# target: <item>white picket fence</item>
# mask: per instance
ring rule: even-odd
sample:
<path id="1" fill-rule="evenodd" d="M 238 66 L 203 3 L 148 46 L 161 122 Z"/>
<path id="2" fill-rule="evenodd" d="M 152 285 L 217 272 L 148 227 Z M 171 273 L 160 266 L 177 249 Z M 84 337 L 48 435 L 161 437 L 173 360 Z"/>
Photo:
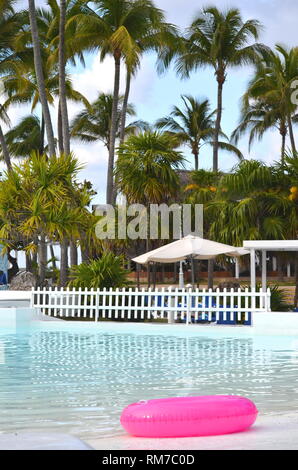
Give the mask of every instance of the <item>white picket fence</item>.
<path id="1" fill-rule="evenodd" d="M 178 321 L 187 323 L 212 322 L 231 324 L 241 322 L 250 326 L 253 312 L 270 312 L 270 288 L 265 292 L 260 292 L 245 290 L 227 290 L 171 289 L 135 289 L 131 288 L 94 290 L 70 289 L 38 289 L 31 291 L 30 305 L 43 315 L 49 315 L 55 317 L 67 317 L 91 319 L 98 321 L 105 318 L 109 319 L 138 320 L 166 319 L 170 323 Z"/>

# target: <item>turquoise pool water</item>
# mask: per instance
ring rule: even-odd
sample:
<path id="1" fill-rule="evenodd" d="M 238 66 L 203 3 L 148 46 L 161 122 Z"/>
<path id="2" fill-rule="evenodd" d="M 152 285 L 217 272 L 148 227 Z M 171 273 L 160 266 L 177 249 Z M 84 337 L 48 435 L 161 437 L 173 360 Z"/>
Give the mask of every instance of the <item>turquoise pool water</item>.
<path id="1" fill-rule="evenodd" d="M 140 325 L 132 326 L 128 329 L 114 324 L 96 325 L 92 328 L 83 325 L 61 324 L 54 322 L 33 330 L 16 334 L 1 331 L 0 340 L 0 432 L 34 431 L 38 430 L 66 432 L 82 437 L 114 436 L 122 432 L 119 422 L 121 411 L 128 403 L 144 399 L 199 394 L 242 394 L 254 400 L 261 413 L 277 413 L 298 410 L 298 337 L 229 337 L 211 328 L 198 327 L 193 334 L 175 334 L 175 328 L 156 329 Z"/>

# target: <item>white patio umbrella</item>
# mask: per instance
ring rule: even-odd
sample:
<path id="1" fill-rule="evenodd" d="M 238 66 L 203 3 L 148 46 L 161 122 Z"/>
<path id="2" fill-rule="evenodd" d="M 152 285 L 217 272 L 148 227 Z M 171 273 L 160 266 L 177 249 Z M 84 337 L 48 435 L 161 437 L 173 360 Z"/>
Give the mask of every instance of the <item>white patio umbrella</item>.
<path id="1" fill-rule="evenodd" d="M 237 257 L 249 254 L 249 251 L 244 249 L 241 247 L 236 247 L 212 241 L 191 235 L 184 236 L 185 237 L 139 256 L 133 259 L 134 262 L 141 264 L 147 264 L 150 262 L 171 263 L 187 259 L 197 259 L 206 260 L 213 259 L 222 254 L 233 257 Z"/>

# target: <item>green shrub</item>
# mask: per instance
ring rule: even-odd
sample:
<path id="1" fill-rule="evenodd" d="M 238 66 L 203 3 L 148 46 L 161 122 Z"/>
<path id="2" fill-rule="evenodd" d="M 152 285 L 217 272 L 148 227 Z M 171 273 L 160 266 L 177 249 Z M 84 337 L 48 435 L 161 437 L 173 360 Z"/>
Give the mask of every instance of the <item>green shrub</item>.
<path id="1" fill-rule="evenodd" d="M 79 288 L 95 288 L 95 289 L 124 287 L 128 285 L 127 276 L 129 271 L 123 268 L 123 257 L 114 255 L 111 251 L 103 254 L 100 259 L 94 260 L 89 263 L 83 263 L 77 266 L 73 266 L 70 273 L 71 280 L 69 284 L 70 287 Z"/>
<path id="2" fill-rule="evenodd" d="M 287 294 L 284 290 L 280 289 L 278 285 L 271 285 L 269 286 L 271 293 L 271 310 L 274 311 L 288 311 L 290 310 L 290 306 L 286 301 Z"/>
<path id="3" fill-rule="evenodd" d="M 286 302 L 287 295 L 285 291 L 281 289 L 279 285 L 277 284 L 273 284 L 275 285 L 267 285 L 270 289 L 271 293 L 271 310 L 274 311 L 289 311 L 291 306 Z M 261 291 L 262 288 L 260 283 L 259 282 L 256 286 L 256 290 L 257 292 Z M 242 286 L 242 288 L 248 287 L 249 291 L 251 290 L 249 286 Z M 242 299 L 243 303 L 242 306 L 244 306 L 244 299 Z M 259 306 L 259 302 L 257 302 L 257 306 Z"/>

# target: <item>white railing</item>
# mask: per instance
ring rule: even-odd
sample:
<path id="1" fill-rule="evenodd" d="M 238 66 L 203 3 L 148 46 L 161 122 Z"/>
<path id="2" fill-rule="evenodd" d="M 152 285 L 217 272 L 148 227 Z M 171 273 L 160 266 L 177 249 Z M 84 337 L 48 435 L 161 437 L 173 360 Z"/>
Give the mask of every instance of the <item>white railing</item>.
<path id="1" fill-rule="evenodd" d="M 250 326 L 253 312 L 270 312 L 270 288 L 265 292 L 260 292 L 245 290 L 211 290 L 173 289 L 135 289 L 131 288 L 94 290 L 70 289 L 37 289 L 31 291 L 30 305 L 40 313 L 56 317 L 68 317 L 98 320 L 105 319 L 139 320 L 166 319 L 170 323 L 177 321 L 188 323 L 215 322 L 222 324 L 228 324 L 243 323 Z"/>

